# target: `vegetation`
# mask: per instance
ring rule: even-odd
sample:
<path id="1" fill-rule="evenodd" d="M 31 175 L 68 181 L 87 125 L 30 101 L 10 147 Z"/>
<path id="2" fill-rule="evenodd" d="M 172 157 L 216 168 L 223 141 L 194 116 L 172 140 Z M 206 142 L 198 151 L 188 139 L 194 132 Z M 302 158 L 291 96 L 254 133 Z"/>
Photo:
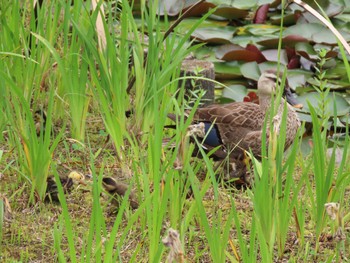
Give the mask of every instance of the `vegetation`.
<path id="1" fill-rule="evenodd" d="M 198 56 L 213 48 L 198 44 L 192 39 L 203 25 L 212 22 L 207 17 L 220 10 L 219 6 L 194 19 L 180 20 L 173 33 L 165 32 L 175 21 L 158 11 L 157 5 L 146 7 L 142 1 L 138 9 L 126 0 L 118 1 L 118 5 L 100 1 L 95 9 L 80 1 L 48 1 L 38 10 L 36 23 L 32 2 L 0 0 L 0 7 L 0 139 L 0 262 L 162 262 L 166 261 L 189 262 L 281 262 L 287 259 L 291 262 L 342 262 L 350 258 L 349 205 L 350 164 L 349 159 L 348 91 L 350 71 L 343 46 L 339 43 L 340 57 L 335 58 L 327 47 L 319 49 L 307 42 L 297 47 L 299 54 L 312 58 L 316 72 L 298 97 L 306 109 L 299 114 L 305 121 L 288 153 L 283 153 L 286 119 L 284 115 L 281 135 L 271 134 L 269 149 L 261 149 L 264 157 L 261 163 L 253 159 L 254 186 L 250 189 L 238 189 L 224 179 L 225 169 L 215 171 L 212 159 L 203 153 L 203 159 L 191 158 L 194 144 L 187 144 L 187 129 L 203 94 L 199 93 L 187 120 L 182 115 L 189 106 L 180 74 L 181 62 L 193 52 Z M 255 60 L 231 63 L 229 74 L 254 78 L 266 67 L 283 67 L 283 63 L 256 62 L 261 56 L 248 50 L 245 57 L 253 56 Z M 103 187 L 107 176 L 129 185 L 117 201 Z M 230 49 L 215 63 L 218 76 L 226 74 L 229 63 L 223 62 L 225 55 L 237 60 L 237 54 Z M 276 32 L 278 49 L 276 56 L 280 58 L 287 36 L 282 36 L 284 7 Z M 332 61 L 340 64 L 342 79 L 335 85 L 330 76 L 340 73 L 329 66 Z M 174 131 L 165 128 L 169 124 L 168 113 L 176 113 L 179 117 Z M 247 84 L 242 90 L 235 82 L 230 98 L 235 100 L 240 92 L 248 93 Z M 310 90 L 318 97 L 307 99 Z M 101 18 L 100 7 L 105 9 L 105 17 Z M 304 152 L 305 143 L 312 145 Z M 132 197 L 137 206 L 130 205 Z M 54 187 L 49 180 L 57 182 Z"/>

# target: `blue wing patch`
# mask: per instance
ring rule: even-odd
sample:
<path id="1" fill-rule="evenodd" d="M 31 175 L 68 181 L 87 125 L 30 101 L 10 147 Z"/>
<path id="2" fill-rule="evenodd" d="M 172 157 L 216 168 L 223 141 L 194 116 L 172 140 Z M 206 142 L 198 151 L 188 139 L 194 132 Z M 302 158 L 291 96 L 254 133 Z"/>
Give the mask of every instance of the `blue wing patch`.
<path id="1" fill-rule="evenodd" d="M 222 145 L 222 141 L 219 133 L 217 125 L 213 124 L 209 122 L 203 122 L 205 126 L 205 132 L 206 134 L 203 143 L 211 146 L 214 147 L 221 145 Z"/>

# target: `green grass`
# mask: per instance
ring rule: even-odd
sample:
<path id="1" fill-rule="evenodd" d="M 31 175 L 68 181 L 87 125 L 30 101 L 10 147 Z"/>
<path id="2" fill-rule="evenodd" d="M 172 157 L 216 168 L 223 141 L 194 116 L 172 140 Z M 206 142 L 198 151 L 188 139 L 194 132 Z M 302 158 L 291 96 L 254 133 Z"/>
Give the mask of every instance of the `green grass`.
<path id="1" fill-rule="evenodd" d="M 0 40 L 0 111 L 0 171 L 1 179 L 0 190 L 9 200 L 13 214 L 11 222 L 5 219 L 5 203 L 0 198 L 0 260 L 6 262 L 24 261 L 89 262 L 164 262 L 170 250 L 161 241 L 170 228 L 178 230 L 185 259 L 189 262 L 269 262 L 286 259 L 292 262 L 327 262 L 349 256 L 349 182 L 350 168 L 348 160 L 349 136 L 346 137 L 342 161 L 336 166 L 335 146 L 330 159 L 325 153 L 328 147 L 327 130 L 322 128 L 329 120 L 329 113 L 322 111 L 326 89 L 320 88 L 320 106 L 311 108 L 314 130 L 312 137 L 314 148 L 309 156 L 303 156 L 300 150 L 301 134 L 285 156 L 283 152 L 285 133 L 283 128 L 279 136 L 271 133 L 269 148 L 263 149 L 264 157 L 261 163 L 254 162 L 255 182 L 253 189 L 239 190 L 218 179 L 211 160 L 206 156 L 202 159 L 190 158 L 193 145 L 189 145 L 185 135 L 194 112 L 186 119 L 180 117 L 175 132 L 168 131 L 163 127 L 168 124 L 167 113 L 174 112 L 180 116 L 185 110 L 184 88 L 179 86 L 180 65 L 183 59 L 198 47 L 190 42 L 190 34 L 209 14 L 199 20 L 188 33 L 176 32 L 165 37 L 154 8 L 142 8 L 139 24 L 135 21 L 129 1 L 122 0 L 117 20 L 108 17 L 104 25 L 107 35 L 107 43 L 104 51 L 98 44 L 95 23 L 98 11 L 91 13 L 89 7 L 83 8 L 82 1 L 75 1 L 72 7 L 63 1 L 52 1 L 40 10 L 36 29 L 31 6 L 2 0 Z M 58 184 L 60 204 L 44 203 L 47 177 L 66 177 L 72 170 L 92 175 L 92 179 L 75 186 L 70 194 L 64 194 L 63 186 Z M 129 189 L 117 208 L 112 205 L 102 186 L 102 176 L 112 176 L 129 184 Z M 329 202 L 340 203 L 342 221 L 340 225 L 345 235 L 345 240 L 332 239 L 320 241 L 324 236 L 332 237 L 339 226 L 327 216 L 324 205 Z M 45 127 L 41 124 L 39 137 L 33 116 L 37 109 L 44 109 L 48 115 Z M 128 199 L 132 189 L 140 205 L 135 211 L 130 208 Z M 163 139 L 174 135 L 175 149 L 162 147 Z M 32 46 L 29 56 L 27 41 L 31 33 Z M 135 76 L 135 86 L 128 92 L 129 82 Z M 130 119 L 125 116 L 126 110 L 134 111 Z M 169 28 L 171 21 L 164 17 L 165 26 Z M 283 116 L 281 127 L 285 126 L 287 116 Z M 179 159 L 183 169 L 175 168 Z M 143 42 L 146 32 L 149 38 L 148 43 Z M 108 13 L 112 13 L 112 7 L 107 7 Z M 147 46 L 147 57 L 143 50 Z M 196 101 L 194 109 L 200 104 Z"/>

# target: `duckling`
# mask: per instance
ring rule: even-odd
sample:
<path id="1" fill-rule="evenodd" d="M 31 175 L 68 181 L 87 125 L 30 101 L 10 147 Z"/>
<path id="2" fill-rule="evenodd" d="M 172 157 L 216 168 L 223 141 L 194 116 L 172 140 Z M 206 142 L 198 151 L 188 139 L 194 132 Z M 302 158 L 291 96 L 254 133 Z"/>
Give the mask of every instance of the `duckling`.
<path id="1" fill-rule="evenodd" d="M 55 178 L 54 178 L 50 176 L 50 177 L 47 178 L 47 184 L 46 195 L 44 200 L 47 202 L 52 202 L 59 203 L 58 191 L 57 184 Z M 65 194 L 69 194 L 72 190 L 73 184 L 73 179 L 68 177 L 60 177 L 60 182 L 63 188 Z"/>
<path id="2" fill-rule="evenodd" d="M 37 136 L 39 137 L 42 131 L 43 136 L 45 134 L 45 130 L 47 117 L 45 112 L 42 110 L 36 110 L 33 117 L 34 119 L 35 127 Z"/>
<path id="3" fill-rule="evenodd" d="M 121 182 L 117 182 L 114 178 L 110 177 L 103 177 L 102 182 L 103 186 L 108 193 L 113 196 L 113 203 L 118 207 L 120 203 L 120 199 L 124 197 L 129 188 L 130 187 L 126 184 Z M 139 205 L 137 198 L 134 192 L 132 191 L 131 190 L 129 197 L 129 202 L 132 209 L 136 209 L 140 206 Z"/>

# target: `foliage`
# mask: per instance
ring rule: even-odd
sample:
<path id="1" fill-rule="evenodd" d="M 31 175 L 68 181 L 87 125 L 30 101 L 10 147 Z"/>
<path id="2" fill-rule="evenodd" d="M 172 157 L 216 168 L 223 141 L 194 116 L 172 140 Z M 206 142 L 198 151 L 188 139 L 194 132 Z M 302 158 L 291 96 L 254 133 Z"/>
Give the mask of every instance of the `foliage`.
<path id="1" fill-rule="evenodd" d="M 344 50 L 339 46 L 341 60 L 330 33 L 295 6 L 274 6 L 272 1 L 265 1 L 272 9 L 260 7 L 261 1 L 232 1 L 228 6 L 219 1 L 207 1 L 186 13 L 186 18 L 170 33 L 174 17 L 192 5 L 191 1 L 155 1 L 146 6 L 144 2 L 118 1 L 117 5 L 100 1 L 94 11 L 90 13 L 90 4 L 80 1 L 51 1 L 35 11 L 31 4 L 2 0 L 0 14 L 0 112 L 0 181 L 0 191 L 6 194 L 16 216 L 12 221 L 4 217 L 4 203 L 0 198 L 0 259 L 6 262 L 19 261 L 54 260 L 61 262 L 164 262 L 169 251 L 162 241 L 167 229 L 177 229 L 180 235 L 181 250 L 187 261 L 243 262 L 288 260 L 298 262 L 345 260 L 349 255 L 349 234 L 343 230 L 348 226 L 350 217 L 348 199 L 349 169 L 348 86 L 350 73 Z M 217 79 L 235 79 L 231 86 L 233 97 L 242 99 L 251 87 L 242 77 L 256 81 L 261 71 L 271 67 L 287 68 L 281 86 L 288 80 L 304 102 L 311 126 L 312 151 L 308 157 L 301 152 L 303 132 L 308 128 L 308 124 L 303 125 L 289 152 L 284 154 L 287 114 L 283 114 L 279 136 L 274 132 L 273 121 L 277 107 L 272 107 L 265 129 L 271 130 L 269 147 L 262 148 L 262 163 L 253 158 L 252 173 L 255 179 L 252 189 L 238 190 L 219 177 L 212 160 L 202 151 L 203 159 L 192 158 L 194 144 L 188 141 L 187 130 L 202 93 L 188 112 L 184 86 L 179 84 L 181 62 L 192 53 L 215 63 Z M 111 205 L 113 198 L 102 189 L 102 178 L 108 175 L 129 183 L 116 208 Z M 322 5 L 332 22 L 344 32 L 348 30 L 341 22 L 348 21 L 348 6 L 323 1 Z M 92 180 L 84 180 L 68 190 L 63 182 L 68 173 L 76 169 L 91 175 Z M 48 178 L 56 180 L 59 205 L 44 202 L 47 192 Z M 106 16 L 102 24 L 106 39 L 106 47 L 101 46 L 96 25 L 101 6 L 105 8 Z M 325 203 L 339 203 L 338 222 L 327 218 Z M 175 131 L 166 131 L 169 111 L 178 115 Z M 134 210 L 130 207 L 129 198 L 133 194 L 140 205 Z M 328 155 L 330 128 L 334 131 L 330 157 Z M 269 14 L 269 24 L 255 24 Z M 256 10 L 254 19 L 246 19 L 251 10 Z M 310 68 L 317 70 L 314 79 Z M 277 106 L 282 93 L 275 98 Z M 329 242 L 320 242 L 325 235 Z M 338 148 L 343 149 L 338 159 Z M 202 14 L 200 18 L 187 17 Z"/>

